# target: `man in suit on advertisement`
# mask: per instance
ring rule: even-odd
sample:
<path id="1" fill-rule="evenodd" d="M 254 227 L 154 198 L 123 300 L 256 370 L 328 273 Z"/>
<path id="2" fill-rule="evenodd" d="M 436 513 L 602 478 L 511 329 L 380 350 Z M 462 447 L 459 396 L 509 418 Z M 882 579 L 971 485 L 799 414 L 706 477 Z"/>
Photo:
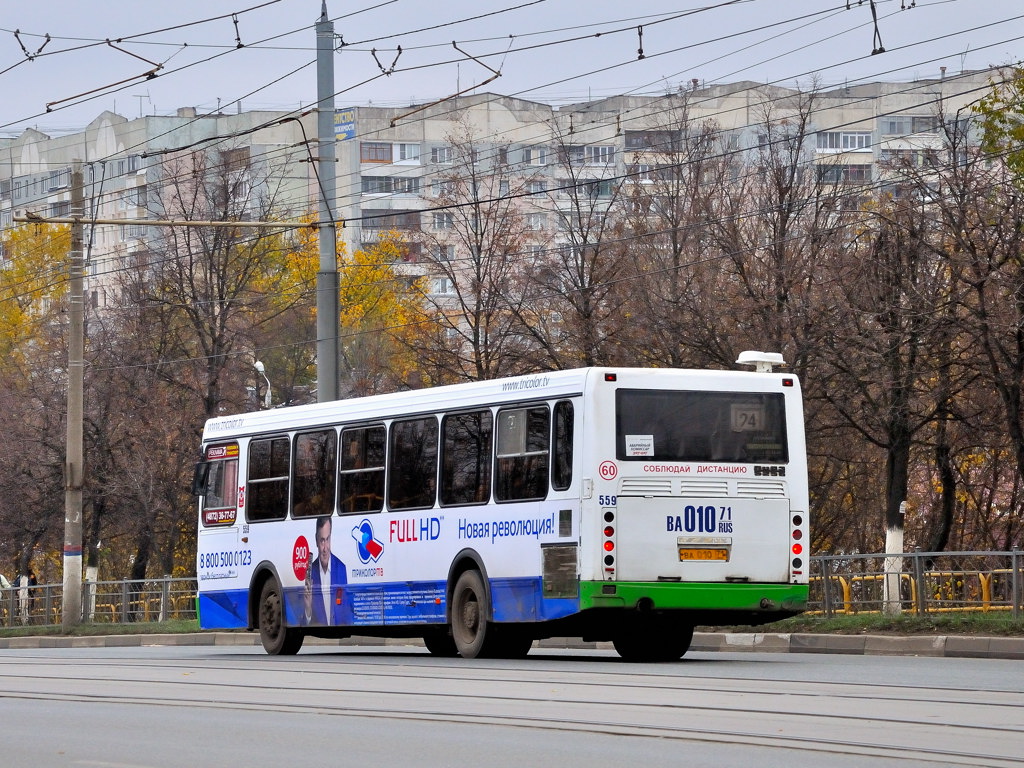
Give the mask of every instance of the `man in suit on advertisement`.
<path id="1" fill-rule="evenodd" d="M 347 619 L 345 608 L 344 586 L 347 582 L 346 568 L 343 562 L 331 552 L 332 519 L 330 515 L 317 518 L 315 537 L 318 557 L 308 565 L 307 571 L 304 598 L 305 625 L 337 625 L 346 623 Z"/>

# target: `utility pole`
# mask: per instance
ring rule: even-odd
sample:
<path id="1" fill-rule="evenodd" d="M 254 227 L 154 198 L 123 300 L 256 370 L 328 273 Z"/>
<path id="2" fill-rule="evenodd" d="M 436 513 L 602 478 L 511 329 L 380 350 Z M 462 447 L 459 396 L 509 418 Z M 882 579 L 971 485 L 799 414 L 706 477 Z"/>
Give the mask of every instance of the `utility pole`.
<path id="1" fill-rule="evenodd" d="M 84 184 L 80 160 L 75 160 L 72 167 L 71 182 L 71 215 L 80 219 L 72 225 L 70 260 L 68 348 L 67 436 L 65 468 L 65 527 L 63 555 L 62 628 L 66 632 L 82 622 L 82 574 L 83 546 L 82 541 L 83 457 L 84 320 L 84 259 L 83 248 Z"/>
<path id="2" fill-rule="evenodd" d="M 317 401 L 324 402 L 338 399 L 339 383 L 339 283 L 337 265 L 336 227 L 333 206 L 336 193 L 336 141 L 334 131 L 334 26 L 328 17 L 326 0 L 322 0 L 322 14 L 315 26 L 317 42 L 318 148 L 317 169 L 320 195 L 318 240 L 320 261 L 316 287 L 317 323 Z"/>

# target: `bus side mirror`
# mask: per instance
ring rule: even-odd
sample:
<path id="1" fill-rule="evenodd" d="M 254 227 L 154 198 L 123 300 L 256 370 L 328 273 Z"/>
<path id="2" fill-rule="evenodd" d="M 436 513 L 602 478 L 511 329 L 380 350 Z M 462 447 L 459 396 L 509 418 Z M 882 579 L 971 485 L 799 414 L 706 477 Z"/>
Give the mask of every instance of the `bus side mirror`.
<path id="1" fill-rule="evenodd" d="M 199 461 L 195 466 L 191 489 L 192 495 L 197 496 L 205 496 L 207 480 L 210 466 L 209 462 L 203 461 Z"/>

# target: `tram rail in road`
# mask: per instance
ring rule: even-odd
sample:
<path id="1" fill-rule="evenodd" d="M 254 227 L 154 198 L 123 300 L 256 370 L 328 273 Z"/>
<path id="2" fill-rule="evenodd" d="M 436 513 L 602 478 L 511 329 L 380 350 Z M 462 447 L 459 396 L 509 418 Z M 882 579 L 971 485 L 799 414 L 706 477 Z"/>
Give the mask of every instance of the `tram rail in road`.
<path id="1" fill-rule="evenodd" d="M 526 661 L 442 659 L 412 646 L 385 645 L 350 647 L 311 646 L 292 658 L 268 658 L 255 646 L 139 646 L 10 648 L 0 651 L 0 715 L 5 721 L 7 765 L 127 765 L 160 768 L 217 763 L 270 765 L 293 762 L 298 749 L 304 763 L 445 766 L 461 763 L 526 766 L 558 764 L 565 768 L 628 764 L 721 766 L 747 764 L 776 768 L 815 761 L 836 768 L 920 768 L 943 765 L 1019 766 L 1024 749 L 1024 698 L 1016 662 L 1007 660 L 750 653 L 690 653 L 679 662 L 649 665 L 623 663 L 611 650 L 534 647 Z M 44 721 L 46 739 L 37 738 Z"/>
<path id="2" fill-rule="evenodd" d="M 955 658 L 1024 659 L 1024 637 L 957 635 L 903 635 L 727 632 L 697 632 L 688 652 L 750 652 L 942 657 Z M 138 634 L 91 636 L 58 636 L 52 635 L 0 638 L 0 649 L 144 646 L 149 645 L 185 646 L 204 645 L 227 646 L 257 646 L 261 643 L 257 633 L 243 632 L 207 632 L 176 634 Z M 311 638 L 306 641 L 310 648 L 335 647 L 421 647 L 422 643 L 416 638 L 389 639 L 354 637 L 341 640 Z M 589 643 L 570 638 L 552 638 L 535 642 L 534 652 L 555 649 L 611 650 L 611 643 Z"/>

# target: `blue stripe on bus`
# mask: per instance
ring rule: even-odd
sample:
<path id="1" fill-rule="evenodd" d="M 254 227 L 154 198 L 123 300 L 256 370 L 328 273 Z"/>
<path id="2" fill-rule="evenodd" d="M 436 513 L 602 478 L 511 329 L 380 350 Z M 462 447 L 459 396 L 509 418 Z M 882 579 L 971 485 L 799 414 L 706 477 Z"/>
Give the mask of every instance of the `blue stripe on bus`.
<path id="1" fill-rule="evenodd" d="M 445 581 L 431 582 L 396 582 L 381 584 L 348 584 L 341 588 L 343 623 L 355 626 L 370 626 L 439 623 L 445 622 Z M 490 583 L 494 620 L 498 622 L 532 622 L 553 620 L 578 613 L 580 604 L 578 598 L 560 599 L 544 599 L 541 577 L 512 579 L 493 579 Z M 247 624 L 247 592 L 242 589 L 222 592 L 207 592 L 200 595 L 200 625 L 202 629 L 225 628 L 245 628 Z M 303 586 L 287 588 L 285 596 L 286 623 L 291 626 L 304 626 Z"/>
<path id="2" fill-rule="evenodd" d="M 198 611 L 201 629 L 243 629 L 247 627 L 247 610 L 248 590 L 240 589 L 228 591 L 200 593 L 198 601 Z"/>
<path id="3" fill-rule="evenodd" d="M 579 599 L 543 598 L 542 579 L 538 577 L 514 579 L 492 579 L 490 585 L 494 620 L 498 622 L 531 622 L 551 620 L 571 615 L 579 611 Z"/>

